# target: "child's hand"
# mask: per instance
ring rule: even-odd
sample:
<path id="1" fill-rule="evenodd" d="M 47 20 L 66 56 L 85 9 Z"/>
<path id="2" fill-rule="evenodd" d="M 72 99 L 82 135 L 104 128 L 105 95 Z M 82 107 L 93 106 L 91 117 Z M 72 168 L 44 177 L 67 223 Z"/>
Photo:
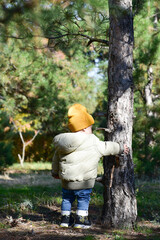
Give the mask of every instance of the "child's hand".
<path id="1" fill-rule="evenodd" d="M 124 153 L 127 154 L 128 154 L 130 150 L 129 149 L 127 145 L 125 143 L 124 145 Z"/>

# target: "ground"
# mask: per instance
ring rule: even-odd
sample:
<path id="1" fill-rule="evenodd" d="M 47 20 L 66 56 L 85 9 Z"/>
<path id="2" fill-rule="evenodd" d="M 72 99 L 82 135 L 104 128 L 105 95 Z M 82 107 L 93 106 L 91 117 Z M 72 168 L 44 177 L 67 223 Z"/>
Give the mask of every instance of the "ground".
<path id="1" fill-rule="evenodd" d="M 122 230 L 108 229 L 100 224 L 101 208 L 102 206 L 97 205 L 96 201 L 91 202 L 90 208 L 90 212 L 91 218 L 93 224 L 91 229 L 81 230 L 83 229 L 65 228 L 59 228 L 60 216 L 60 205 L 55 201 L 49 202 L 49 200 L 37 203 L 36 211 L 32 211 L 27 208 L 27 211 L 22 211 L 22 204 L 16 205 L 21 207 L 21 215 L 19 210 L 18 215 L 17 213 L 16 207 L 11 207 L 13 204 L 13 200 L 9 210 L 4 211 L 4 202 L 1 204 L 0 211 L 0 240 L 36 240 L 40 239 L 51 240 L 68 240 L 72 239 L 79 240 L 121 240 L 125 239 L 132 240 L 141 240 L 145 239 L 150 240 L 160 240 L 160 224 L 155 221 L 148 221 L 145 219 L 139 218 L 137 222 L 137 227 L 133 230 L 126 229 Z M 53 180 L 51 177 L 49 172 L 44 172 L 40 174 L 36 172 L 31 173 L 33 174 L 19 173 L 14 171 L 10 171 L 0 176 L 0 186 L 4 186 L 0 189 L 2 198 L 5 202 L 5 196 L 8 202 L 9 195 L 5 195 L 9 191 L 17 189 L 21 186 L 28 186 L 33 185 L 38 187 L 41 182 L 41 186 L 47 189 L 48 186 L 54 185 L 54 186 L 59 184 L 58 180 Z M 11 192 L 12 196 L 10 201 L 12 200 L 14 192 Z M 37 194 L 34 198 L 39 197 Z M 30 199 L 29 195 L 27 199 Z M 27 190 L 31 188 L 27 188 Z"/>
<path id="2" fill-rule="evenodd" d="M 29 240 L 33 239 L 36 240 L 40 239 L 51 240 L 68 240 L 72 239 L 79 240 L 95 240 L 93 239 L 102 240 L 124 239 L 133 240 L 131 239 L 138 240 L 142 240 L 146 239 L 151 240 L 156 240 L 160 239 L 160 228 L 158 225 L 148 222 L 144 222 L 140 223 L 142 228 L 146 227 L 151 230 L 150 234 L 148 233 L 138 232 L 130 230 L 107 230 L 100 225 L 95 223 L 91 229 L 86 230 L 69 228 L 67 229 L 61 228 L 56 224 L 45 220 L 45 219 L 41 220 L 38 218 L 33 220 L 29 220 L 27 221 L 23 220 L 14 227 L 8 229 L 4 229 L 0 231 L 0 239 L 7 240 Z M 59 213 L 56 217 L 58 218 Z"/>

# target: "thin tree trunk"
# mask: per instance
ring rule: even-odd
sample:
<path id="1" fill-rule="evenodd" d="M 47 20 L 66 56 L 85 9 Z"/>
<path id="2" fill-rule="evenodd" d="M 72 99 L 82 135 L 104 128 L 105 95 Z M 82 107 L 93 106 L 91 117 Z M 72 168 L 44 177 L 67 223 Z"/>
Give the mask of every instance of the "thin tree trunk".
<path id="1" fill-rule="evenodd" d="M 25 150 L 26 146 L 27 146 L 34 141 L 34 140 L 38 134 L 39 133 L 39 129 L 38 131 L 35 131 L 35 133 L 32 139 L 27 142 L 25 142 L 21 131 L 18 131 L 23 145 L 22 154 L 22 158 L 20 154 L 18 154 L 18 155 L 20 162 L 21 166 L 23 167 L 24 166 L 25 154 Z"/>
<path id="2" fill-rule="evenodd" d="M 16 124 L 11 117 L 11 121 L 18 132 L 22 142 L 23 147 L 22 150 L 22 157 L 19 153 L 18 156 L 18 157 L 20 161 L 21 166 L 24 167 L 25 153 L 26 146 L 27 146 L 34 141 L 34 140 L 38 134 L 39 133 L 39 129 L 38 131 L 35 131 L 35 133 L 33 137 L 28 142 L 24 142 L 26 141 L 24 140 L 22 132 L 19 130 Z"/>
<path id="3" fill-rule="evenodd" d="M 26 145 L 21 131 L 19 129 L 18 131 L 23 145 L 22 152 L 22 157 L 19 153 L 18 155 L 20 162 L 21 166 L 24 167 L 25 151 Z"/>
<path id="4" fill-rule="evenodd" d="M 109 0 L 110 20 L 110 34 L 109 55 L 108 78 L 108 101 L 107 128 L 111 130 L 111 133 L 106 133 L 106 140 L 118 142 L 122 144 L 126 143 L 130 149 L 130 154 L 122 156 L 119 158 L 111 156 L 104 158 L 104 203 L 102 215 L 102 220 L 105 225 L 109 227 L 121 228 L 126 227 L 132 227 L 136 221 L 137 213 L 137 208 L 134 183 L 134 168 L 132 160 L 132 138 L 133 116 L 133 80 L 132 76 L 133 56 L 133 28 L 132 5 L 132 0 Z"/>
<path id="5" fill-rule="evenodd" d="M 151 117 L 154 117 L 154 114 L 151 108 L 153 107 L 153 100 L 152 87 L 154 78 L 153 77 L 152 67 L 150 65 L 148 68 L 147 74 L 148 72 L 148 81 L 144 88 L 144 103 L 146 106 L 146 116 L 149 121 Z M 154 146 L 154 128 L 149 125 L 151 124 L 146 124 L 145 129 L 145 157 L 144 161 L 149 162 L 151 161 L 151 155 L 150 148 Z"/>
<path id="6" fill-rule="evenodd" d="M 153 116 L 153 112 L 149 109 L 153 106 L 153 99 L 152 90 L 153 80 L 154 80 L 152 71 L 153 71 L 151 66 L 149 66 L 148 69 L 147 74 L 148 72 L 148 81 L 146 85 L 145 86 L 144 91 L 145 95 L 145 99 L 146 107 L 148 108 L 147 110 L 147 114 L 149 117 Z"/>

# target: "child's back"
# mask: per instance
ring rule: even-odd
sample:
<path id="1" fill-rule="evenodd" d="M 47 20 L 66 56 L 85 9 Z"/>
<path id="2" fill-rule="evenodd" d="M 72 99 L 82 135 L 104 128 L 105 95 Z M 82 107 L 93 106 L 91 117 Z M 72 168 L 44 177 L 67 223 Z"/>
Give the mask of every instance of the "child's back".
<path id="1" fill-rule="evenodd" d="M 61 179 L 62 183 L 62 200 L 61 211 L 62 217 L 60 226 L 64 227 L 68 227 L 74 223 L 73 218 L 71 212 L 72 203 L 77 199 L 77 205 L 76 218 L 74 226 L 77 228 L 87 228 L 91 226 L 91 224 L 88 218 L 88 211 L 90 198 L 90 194 L 94 186 L 97 173 L 98 162 L 102 156 L 119 154 L 123 152 L 124 149 L 127 154 L 128 149 L 127 146 L 121 147 L 119 143 L 112 142 L 108 142 L 100 141 L 92 132 L 92 125 L 94 124 L 94 120 L 92 116 L 88 113 L 86 108 L 79 104 L 74 104 L 68 111 L 69 124 L 68 125 L 72 133 L 65 133 L 57 135 L 54 139 L 55 151 L 54 158 L 53 156 L 52 173 L 53 177 Z"/>
<path id="2" fill-rule="evenodd" d="M 96 176 L 97 178 L 97 171 L 98 163 L 101 157 L 105 155 L 114 155 L 120 153 L 120 145 L 117 143 L 100 141 L 94 134 L 86 134 L 82 132 L 75 133 L 66 133 L 57 135 L 54 140 L 55 148 L 57 154 L 54 155 L 53 161 L 52 174 L 57 175 L 58 174 L 62 181 L 62 187 L 68 189 L 74 190 L 78 189 L 93 188 L 95 181 Z"/>

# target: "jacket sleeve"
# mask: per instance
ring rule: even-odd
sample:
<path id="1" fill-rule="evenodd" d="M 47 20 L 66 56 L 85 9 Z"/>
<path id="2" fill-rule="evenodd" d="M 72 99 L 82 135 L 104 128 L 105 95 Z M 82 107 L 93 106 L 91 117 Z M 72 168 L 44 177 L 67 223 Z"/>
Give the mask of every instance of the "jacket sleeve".
<path id="1" fill-rule="evenodd" d="M 103 156 L 114 155 L 121 154 L 123 151 L 123 145 L 122 147 L 119 143 L 108 141 L 100 141 L 98 138 L 97 140 L 97 144 L 96 142 L 97 148 L 98 150 L 102 157 Z"/>
<path id="2" fill-rule="evenodd" d="M 53 177 L 57 177 L 59 174 L 59 158 L 57 150 L 56 150 L 53 157 L 52 162 L 52 175 Z"/>

